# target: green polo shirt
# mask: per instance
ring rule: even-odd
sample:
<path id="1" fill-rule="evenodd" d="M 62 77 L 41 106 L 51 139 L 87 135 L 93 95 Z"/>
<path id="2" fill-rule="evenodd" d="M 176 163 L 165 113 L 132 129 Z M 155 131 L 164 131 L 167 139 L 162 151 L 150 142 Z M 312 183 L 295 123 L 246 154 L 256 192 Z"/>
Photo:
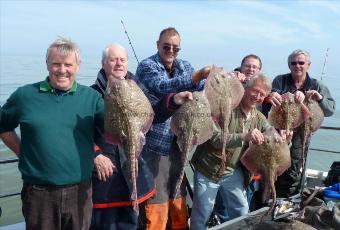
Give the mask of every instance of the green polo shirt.
<path id="1" fill-rule="evenodd" d="M 103 131 L 104 109 L 103 99 L 100 94 L 89 87 L 74 82 L 70 90 L 62 95 L 58 95 L 48 82 L 48 78 L 41 82 L 24 86 L 17 89 L 9 98 L 2 108 L 2 118 L 0 122 L 0 133 L 13 130 L 20 125 L 21 139 L 21 152 L 19 158 L 19 170 L 21 171 L 23 181 L 30 184 L 51 185 L 64 185 L 75 184 L 90 179 L 92 174 L 94 150 L 93 146 L 96 127 Z"/>
<path id="2" fill-rule="evenodd" d="M 228 140 L 226 147 L 226 170 L 223 175 L 219 175 L 219 171 L 222 164 L 222 150 L 221 130 L 218 126 L 214 125 L 214 132 L 212 138 L 198 147 L 197 148 L 192 158 L 192 162 L 196 170 L 214 181 L 218 181 L 221 176 L 232 174 L 239 165 L 240 159 L 242 155 L 248 146 L 248 143 L 243 143 L 241 139 L 241 134 L 248 132 L 256 128 L 263 132 L 269 127 L 269 125 L 265 117 L 262 113 L 255 109 L 251 112 L 249 117 L 247 118 L 239 105 L 232 113 L 228 129 L 229 129 Z"/>

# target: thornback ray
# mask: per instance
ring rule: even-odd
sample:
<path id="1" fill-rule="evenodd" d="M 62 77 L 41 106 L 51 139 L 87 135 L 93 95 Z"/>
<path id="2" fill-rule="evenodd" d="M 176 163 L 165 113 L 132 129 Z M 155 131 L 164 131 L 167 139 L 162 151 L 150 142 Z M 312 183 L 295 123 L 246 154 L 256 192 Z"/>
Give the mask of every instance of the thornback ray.
<path id="1" fill-rule="evenodd" d="M 302 103 L 295 102 L 294 94 L 288 92 L 281 95 L 282 101 L 280 106 L 272 106 L 269 112 L 268 118 L 268 122 L 273 126 L 278 129 L 283 130 L 290 130 L 295 128 L 299 126 L 310 116 L 310 112 L 306 106 Z"/>
<path id="2" fill-rule="evenodd" d="M 252 173 L 261 175 L 264 182 L 263 201 L 265 201 L 270 193 L 273 201 L 271 207 L 268 212 L 269 214 L 272 210 L 276 202 L 276 192 L 275 188 L 274 183 L 277 177 L 281 175 L 284 171 L 288 169 L 291 165 L 290 151 L 287 143 L 282 141 L 282 139 L 275 129 L 271 126 L 264 134 L 265 138 L 264 142 L 260 145 L 255 144 L 251 143 L 248 148 L 245 152 L 241 159 L 242 164 Z"/>
<path id="3" fill-rule="evenodd" d="M 302 142 L 301 156 L 302 162 L 301 161 L 302 169 L 302 179 L 304 179 L 305 165 L 307 154 L 305 157 L 305 152 L 306 144 L 307 140 L 311 137 L 312 134 L 320 128 L 322 123 L 324 119 L 324 115 L 323 111 L 320 106 L 319 103 L 314 100 L 305 98 L 304 103 L 310 112 L 310 116 L 304 121 L 299 128 L 301 142 Z M 304 184 L 302 180 L 301 183 L 301 193 L 303 190 Z"/>
<path id="4" fill-rule="evenodd" d="M 188 156 L 195 146 L 199 145 L 207 141 L 212 137 L 213 129 L 213 121 L 211 117 L 210 105 L 204 93 L 205 92 L 193 92 L 193 100 L 185 102 L 175 113 L 172 117 L 171 122 L 171 129 L 177 137 L 177 143 L 181 152 L 181 170 L 179 178 L 176 182 L 175 191 L 175 198 L 180 190 L 185 171 L 185 167 L 188 161 Z"/>
<path id="5" fill-rule="evenodd" d="M 116 79 L 111 82 L 109 80 L 107 89 L 105 93 L 105 119 L 104 123 L 105 131 L 105 138 L 108 143 L 119 145 L 124 151 L 118 151 L 126 155 L 121 157 L 121 159 L 126 159 L 127 167 L 121 167 L 127 170 L 128 184 L 131 194 L 131 202 L 135 211 L 139 214 L 137 199 L 137 188 L 136 181 L 138 173 L 138 165 L 137 160 L 145 142 L 145 134 L 150 128 L 153 120 L 154 114 L 151 104 L 143 92 L 133 80 L 124 80 Z"/>
<path id="6" fill-rule="evenodd" d="M 239 104 L 242 98 L 244 93 L 244 89 L 241 83 L 233 74 L 224 72 L 223 69 L 215 66 L 213 66 L 206 81 L 204 90 L 208 99 L 210 105 L 212 118 L 215 122 L 221 129 L 222 135 L 222 164 L 219 171 L 221 175 L 224 173 L 226 165 L 226 155 L 225 150 L 227 141 L 228 129 L 231 113 Z"/>

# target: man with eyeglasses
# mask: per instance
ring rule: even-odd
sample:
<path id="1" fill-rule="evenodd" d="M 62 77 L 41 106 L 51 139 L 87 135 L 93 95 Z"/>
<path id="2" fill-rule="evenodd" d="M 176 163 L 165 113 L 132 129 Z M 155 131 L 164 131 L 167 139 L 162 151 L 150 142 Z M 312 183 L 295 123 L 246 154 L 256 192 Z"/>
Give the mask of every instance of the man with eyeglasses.
<path id="1" fill-rule="evenodd" d="M 328 88 L 320 82 L 310 77 L 307 71 L 308 71 L 311 63 L 310 55 L 307 51 L 301 50 L 295 50 L 288 56 L 288 66 L 291 72 L 287 74 L 277 76 L 273 81 L 272 86 L 272 92 L 270 96 L 270 101 L 273 106 L 279 106 L 282 101 L 281 95 L 287 92 L 292 92 L 295 96 L 295 100 L 299 102 L 303 102 L 305 98 L 311 98 L 318 102 L 326 117 L 331 116 L 335 110 L 335 101 L 332 97 Z M 288 197 L 300 193 L 301 179 L 301 174 L 300 169 L 302 168 L 301 159 L 301 152 L 302 144 L 300 132 L 298 128 L 294 133 L 290 150 L 291 158 L 291 167 L 280 176 L 278 177 L 275 185 L 278 197 Z M 307 141 L 304 156 L 306 160 L 310 139 Z"/>
<path id="2" fill-rule="evenodd" d="M 239 79 L 244 86 L 246 86 L 247 82 L 256 75 L 259 74 L 262 68 L 262 61 L 260 57 L 254 54 L 249 54 L 244 56 L 239 67 L 235 68 L 234 71 L 235 76 Z M 216 201 L 214 211 L 218 217 L 221 222 L 229 221 L 229 217 L 227 213 L 227 207 L 224 207 L 223 201 L 219 191 L 216 197 Z M 256 201 L 252 199 L 254 193 L 257 189 L 259 185 L 257 181 L 250 180 L 250 174 L 246 181 L 250 182 L 247 189 L 247 198 L 249 203 L 250 211 L 254 210 L 256 205 Z M 258 105 L 258 110 L 262 111 L 261 110 L 262 104 Z M 257 176 L 253 178 L 259 178 Z M 267 96 L 265 99 L 266 100 Z"/>
<path id="3" fill-rule="evenodd" d="M 262 67 L 262 62 L 259 56 L 258 56 L 254 54 L 249 54 L 244 57 L 241 62 L 241 66 L 237 68 L 236 67 L 234 71 L 235 73 L 237 78 L 243 83 L 250 80 L 250 79 L 261 71 Z"/>
<path id="4" fill-rule="evenodd" d="M 240 65 L 239 69 L 241 77 L 243 73 L 244 78 L 243 81 L 239 78 L 243 84 L 244 85 L 252 78 L 256 75 L 260 73 L 262 69 L 262 61 L 260 57 L 254 54 L 248 54 L 243 58 L 241 62 L 241 67 Z M 262 192 L 259 187 L 260 187 L 260 177 L 259 175 L 255 175 L 251 178 L 250 179 L 251 175 L 248 175 L 249 182 L 250 182 L 247 189 L 247 197 L 249 204 L 249 211 L 253 211 L 258 208 L 259 203 L 261 199 L 261 192 Z M 259 104 L 256 108 L 260 111 L 262 111 L 262 105 L 268 103 L 269 97 L 270 96 L 268 96 L 264 98 L 263 103 Z M 256 196 L 253 196 L 255 192 Z"/>
<path id="5" fill-rule="evenodd" d="M 180 172 L 181 163 L 180 158 L 179 149 L 175 141 L 174 135 L 170 128 L 170 118 L 164 122 L 153 125 L 146 136 L 146 142 L 142 154 L 147 163 L 154 175 L 156 187 L 156 194 L 145 204 L 146 228 L 158 230 L 166 229 L 167 225 L 171 225 L 171 229 L 186 229 L 188 226 L 187 221 L 186 198 L 185 183 L 182 184 L 180 193 L 178 197 L 174 197 L 175 184 Z M 177 58 L 180 48 L 180 36 L 176 28 L 170 27 L 161 31 L 157 45 L 158 52 L 154 55 L 142 61 L 139 65 L 136 72 L 137 77 L 154 96 L 161 98 L 168 93 L 175 93 L 187 90 L 192 91 L 203 89 L 203 79 L 207 77 L 210 71 L 210 67 L 206 67 L 196 72 L 189 62 Z M 172 221 L 168 222 L 168 215 Z"/>
<path id="6" fill-rule="evenodd" d="M 206 142 L 198 146 L 193 155 L 192 162 L 195 168 L 194 181 L 194 196 L 190 224 L 190 228 L 197 230 L 206 228 L 206 223 L 213 209 L 217 192 L 220 195 L 222 204 L 227 213 L 227 217 L 221 219 L 222 222 L 247 214 L 249 209 L 244 187 L 245 182 L 247 179 L 244 175 L 244 171 L 241 166 L 240 159 L 244 152 L 248 147 L 250 141 L 260 144 L 264 141 L 264 137 L 262 133 L 268 129 L 269 125 L 264 115 L 256 109 L 256 108 L 271 91 L 271 81 L 261 73 L 251 78 L 245 86 L 245 92 L 239 106 L 233 110 L 228 127 L 228 142 L 225 150 L 227 158 L 225 162 L 226 168 L 222 175 L 220 172 L 220 166 L 222 162 L 221 153 L 222 143 L 221 136 L 221 130 L 218 126 L 214 125 L 214 132 L 212 138 Z"/>

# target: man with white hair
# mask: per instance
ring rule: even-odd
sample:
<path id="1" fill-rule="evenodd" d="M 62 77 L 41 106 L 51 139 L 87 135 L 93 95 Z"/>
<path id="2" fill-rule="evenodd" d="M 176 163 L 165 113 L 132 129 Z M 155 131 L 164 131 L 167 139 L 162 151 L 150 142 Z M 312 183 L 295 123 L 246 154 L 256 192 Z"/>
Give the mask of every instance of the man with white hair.
<path id="1" fill-rule="evenodd" d="M 128 230 L 137 228 L 138 222 L 138 217 L 133 208 L 131 200 L 131 192 L 128 187 L 125 174 L 122 168 L 119 151 L 122 151 L 115 145 L 105 143 L 103 148 L 97 151 L 97 155 L 95 159 L 96 172 L 93 177 L 93 215 L 91 229 L 124 229 Z M 128 56 L 125 48 L 118 44 L 112 44 L 104 49 L 102 57 L 102 67 L 98 74 L 96 82 L 92 87 L 99 92 L 103 97 L 108 83 L 114 79 L 130 79 L 136 81 L 139 86 L 148 97 L 154 109 L 155 115 L 154 122 L 161 121 L 172 115 L 179 105 L 192 98 L 191 92 L 183 92 L 175 94 L 170 94 L 164 97 L 160 100 L 154 100 L 152 96 L 141 83 L 136 80 L 131 72 L 128 71 Z M 141 154 L 138 159 L 137 193 L 137 201 L 139 204 L 155 194 L 155 189 L 153 176 L 146 164 Z"/>

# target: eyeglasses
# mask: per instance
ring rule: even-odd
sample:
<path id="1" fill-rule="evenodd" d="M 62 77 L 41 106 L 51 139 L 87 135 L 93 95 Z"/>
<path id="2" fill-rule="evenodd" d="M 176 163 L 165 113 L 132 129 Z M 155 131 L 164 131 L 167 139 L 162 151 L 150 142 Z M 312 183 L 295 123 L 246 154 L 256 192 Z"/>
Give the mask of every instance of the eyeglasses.
<path id="1" fill-rule="evenodd" d="M 304 65 L 306 63 L 304 61 L 300 61 L 296 62 L 297 61 L 293 61 L 289 63 L 293 66 L 294 66 L 298 64 L 300 65 Z"/>
<path id="2" fill-rule="evenodd" d="M 245 64 L 244 67 L 248 69 L 260 69 L 260 67 L 258 66 L 249 64 Z"/>
<path id="3" fill-rule="evenodd" d="M 178 53 L 179 52 L 181 48 L 179 47 L 167 45 L 163 45 L 163 47 L 162 47 L 164 51 L 169 52 L 171 51 L 171 48 L 174 53 Z"/>

